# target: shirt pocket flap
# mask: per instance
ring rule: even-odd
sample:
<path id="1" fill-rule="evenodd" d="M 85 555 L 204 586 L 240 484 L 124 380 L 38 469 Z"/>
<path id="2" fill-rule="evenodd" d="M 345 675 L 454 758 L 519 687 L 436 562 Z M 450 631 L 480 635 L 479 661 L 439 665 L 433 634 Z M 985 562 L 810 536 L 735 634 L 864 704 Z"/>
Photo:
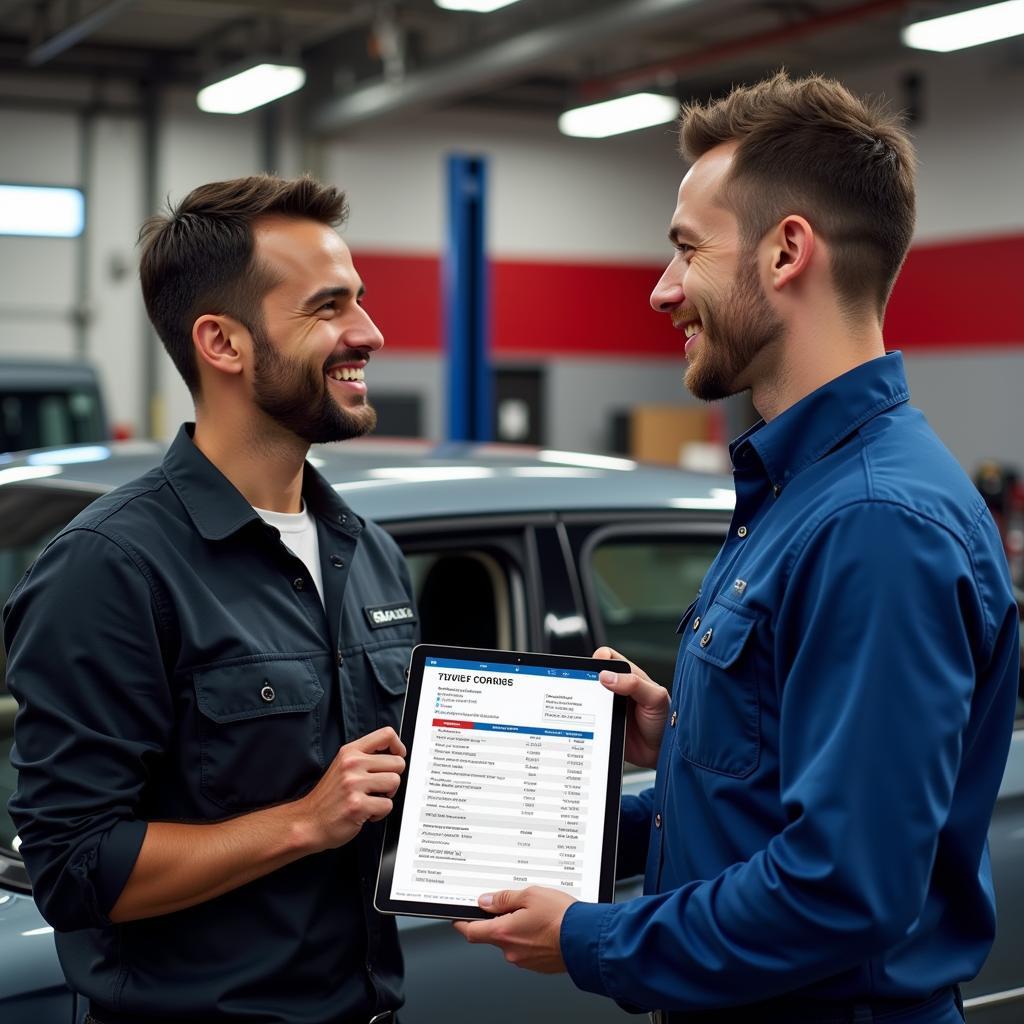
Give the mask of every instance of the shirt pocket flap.
<path id="1" fill-rule="evenodd" d="M 756 619 L 725 605 L 715 604 L 706 613 L 688 648 L 693 655 L 721 669 L 728 669 L 740 656 L 754 627 Z"/>
<path id="2" fill-rule="evenodd" d="M 294 712 L 309 712 L 318 706 L 324 694 L 310 658 L 278 660 L 261 659 L 214 666 L 195 671 L 193 675 L 199 709 L 208 718 L 220 724 L 270 715 Z"/>
<path id="3" fill-rule="evenodd" d="M 404 643 L 365 651 L 377 682 L 382 689 L 393 696 L 404 695 L 407 685 L 407 678 L 406 674 L 410 652 L 410 646 Z"/>

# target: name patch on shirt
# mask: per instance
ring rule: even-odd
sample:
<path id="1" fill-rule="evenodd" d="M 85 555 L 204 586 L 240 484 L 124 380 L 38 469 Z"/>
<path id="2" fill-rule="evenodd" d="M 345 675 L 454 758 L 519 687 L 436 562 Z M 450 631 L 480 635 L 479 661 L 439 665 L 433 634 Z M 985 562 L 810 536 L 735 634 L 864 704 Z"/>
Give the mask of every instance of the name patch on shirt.
<path id="1" fill-rule="evenodd" d="M 416 616 L 411 606 L 406 602 L 387 605 L 368 607 L 363 607 L 369 624 L 372 629 L 377 629 L 399 624 L 416 622 Z"/>

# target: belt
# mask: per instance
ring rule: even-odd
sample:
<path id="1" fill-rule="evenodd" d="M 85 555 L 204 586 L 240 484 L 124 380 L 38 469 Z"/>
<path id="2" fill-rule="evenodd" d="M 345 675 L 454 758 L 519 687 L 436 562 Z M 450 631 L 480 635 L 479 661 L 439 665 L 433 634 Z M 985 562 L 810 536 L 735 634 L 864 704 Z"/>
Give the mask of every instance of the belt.
<path id="1" fill-rule="evenodd" d="M 84 1024 L 194 1024 L 180 1018 L 145 1016 L 140 1016 L 112 1010 L 94 1004 L 86 1015 Z M 368 1024 L 396 1024 L 395 1011 L 388 1010 L 376 1014 L 369 1018 Z M 339 1024 L 354 1024 L 353 1018 L 349 1018 Z M 366 1019 L 362 1018 L 359 1024 Z"/>
<path id="2" fill-rule="evenodd" d="M 915 1019 L 918 1013 L 955 1004 L 962 1016 L 962 1001 L 957 986 L 940 990 L 925 998 L 897 999 L 876 999 L 860 1001 L 831 1001 L 786 997 L 759 1003 L 708 1011 L 654 1011 L 649 1014 L 651 1024 L 772 1024 L 896 1024 Z"/>

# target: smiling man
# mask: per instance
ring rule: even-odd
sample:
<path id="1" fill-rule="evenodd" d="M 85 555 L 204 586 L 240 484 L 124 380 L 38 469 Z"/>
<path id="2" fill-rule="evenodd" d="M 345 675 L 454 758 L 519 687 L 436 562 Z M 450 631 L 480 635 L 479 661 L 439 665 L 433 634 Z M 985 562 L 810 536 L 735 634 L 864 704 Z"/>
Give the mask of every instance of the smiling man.
<path id="1" fill-rule="evenodd" d="M 645 896 L 617 906 L 584 904 L 546 887 L 487 894 L 479 902 L 501 917 L 456 925 L 470 941 L 495 943 L 518 966 L 550 972 L 567 970 L 578 986 L 651 1013 L 657 1024 L 952 1024 L 962 1019 L 958 984 L 977 973 L 991 945 L 996 917 L 985 837 L 1009 747 L 1018 675 L 1017 614 L 999 535 L 976 489 L 912 405 L 899 352 L 885 353 L 883 311 L 914 231 L 914 154 L 899 120 L 820 76 L 794 81 L 782 74 L 682 114 L 682 152 L 692 165 L 682 181 L 669 234 L 676 251 L 650 300 L 685 337 L 686 385 L 699 399 L 714 400 L 748 390 L 763 420 L 731 444 L 737 506 L 726 541 L 679 625 L 680 644 L 671 696 L 635 665 L 630 675 L 601 674 L 605 686 L 632 699 L 626 757 L 658 771 L 655 788 L 623 803 L 618 854 L 623 874 L 646 868 Z"/>
<path id="2" fill-rule="evenodd" d="M 405 751 L 397 735 L 402 677 L 416 629 L 411 588 L 400 550 L 381 529 L 354 514 L 305 459 L 310 443 L 344 441 L 374 428 L 365 370 L 384 340 L 362 305 L 363 285 L 336 227 L 346 217 L 344 194 L 311 180 L 258 176 L 202 186 L 142 229 L 141 281 L 150 318 L 195 399 L 196 421 L 181 428 L 160 468 L 93 503 L 49 544 L 16 589 L 4 613 L 9 687 L 20 703 L 12 759 L 20 775 L 11 807 L 39 907 L 52 926 L 69 985 L 91 1001 L 90 1020 L 103 1024 L 197 1021 L 320 1024 L 387 1022 L 401 1002 L 401 962 L 394 919 L 377 916 L 371 900 L 383 820 L 401 779 Z M 380 622 L 373 612 L 398 606 L 407 614 Z"/>

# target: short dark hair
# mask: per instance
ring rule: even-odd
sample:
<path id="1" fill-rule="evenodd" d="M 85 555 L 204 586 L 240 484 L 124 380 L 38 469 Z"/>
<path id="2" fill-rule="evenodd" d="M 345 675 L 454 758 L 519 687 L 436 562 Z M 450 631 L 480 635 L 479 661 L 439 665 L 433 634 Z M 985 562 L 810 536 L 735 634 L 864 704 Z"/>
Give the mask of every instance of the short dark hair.
<path id="1" fill-rule="evenodd" d="M 915 153 L 901 118 L 881 102 L 860 99 L 835 80 L 816 75 L 794 80 L 783 70 L 753 86 L 737 87 L 721 100 L 685 105 L 680 120 L 680 152 L 691 162 L 721 143 L 738 140 L 733 166 L 720 198 L 737 215 L 745 244 L 753 247 L 773 225 L 792 213 L 805 216 L 831 247 L 833 281 L 843 307 L 852 314 L 870 307 L 881 317 L 911 241 L 915 220 Z"/>
<path id="2" fill-rule="evenodd" d="M 140 280 L 148 315 L 170 356 L 193 396 L 199 393 L 199 375 L 192 338 L 193 322 L 203 314 L 231 315 L 252 331 L 262 325 L 261 303 L 264 296 L 276 283 L 270 270 L 255 259 L 254 222 L 271 215 L 309 219 L 336 227 L 345 222 L 348 211 L 344 191 L 318 182 L 309 175 L 290 180 L 270 175 L 256 175 L 199 186 L 173 207 L 146 220 L 140 232 Z"/>

